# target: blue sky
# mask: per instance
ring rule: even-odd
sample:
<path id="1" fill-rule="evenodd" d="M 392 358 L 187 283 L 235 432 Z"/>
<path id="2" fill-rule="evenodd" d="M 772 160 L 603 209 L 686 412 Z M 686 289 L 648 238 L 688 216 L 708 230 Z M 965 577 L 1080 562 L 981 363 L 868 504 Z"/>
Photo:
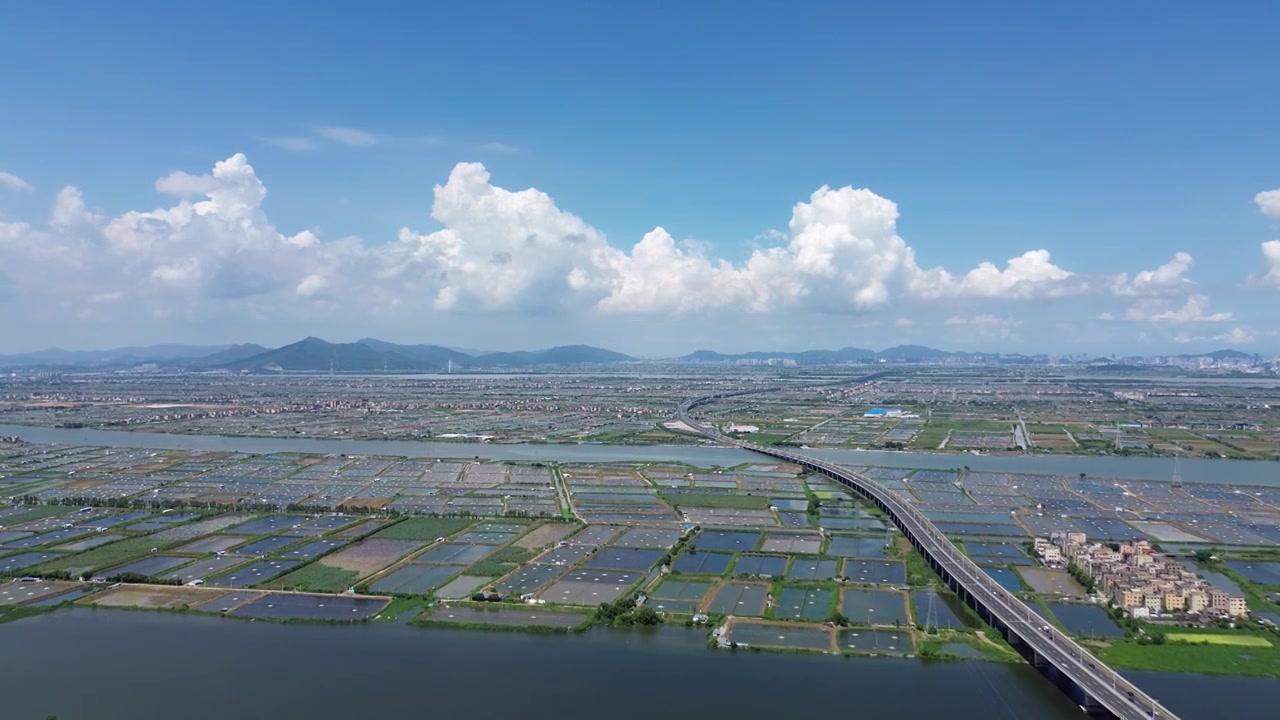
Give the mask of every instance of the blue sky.
<path id="1" fill-rule="evenodd" d="M 310 333 L 348 340 L 371 333 L 403 340 L 504 348 L 587 341 L 639 353 L 913 343 L 1020 351 L 1185 352 L 1230 345 L 1262 352 L 1280 351 L 1280 246 L 1272 269 L 1263 244 L 1280 236 L 1280 207 L 1254 198 L 1280 186 L 1278 8 L 1272 3 L 1124 3 L 1123 7 L 1030 3 L 370 3 L 341 10 L 275 2 L 230 2 L 159 9 L 155 3 L 38 3 L 6 9 L 0 27 L 0 66 L 7 97 L 0 118 L 0 170 L 18 181 L 0 185 L 0 239 L 0 302 L 42 307 L 37 317 L 0 320 L 0 350 L 163 341 L 287 341 Z M 822 186 L 864 188 L 897 205 L 892 228 L 856 229 L 881 207 L 858 195 L 812 200 Z M 268 193 L 243 216 L 208 197 L 214 184 L 262 184 Z M 982 261 L 1007 271 L 1006 261 L 1043 248 L 1051 255 L 1030 274 L 963 280 Z M 640 263 L 632 247 L 658 226 L 672 237 L 655 261 Z M 51 222 L 66 186 L 79 190 L 78 221 Z M 1140 288 L 1133 276 L 1169 263 L 1180 250 L 1193 260 Z M 753 251 L 789 247 L 790 257 L 748 272 Z M 449 178 L 459 163 L 483 163 L 488 179 Z M 251 170 L 211 171 L 240 152 Z M 124 240 L 122 226 L 159 235 L 144 243 Z M 798 202 L 819 208 L 806 225 L 793 216 Z M 156 186 L 177 170 L 201 181 Z M 834 240 L 821 230 L 841 223 L 855 229 Z M 551 203 L 530 211 L 529 187 Z M 518 250 L 531 233 L 547 244 Z M 307 230 L 317 243 L 287 242 Z M 494 187 L 511 191 L 488 205 Z"/>

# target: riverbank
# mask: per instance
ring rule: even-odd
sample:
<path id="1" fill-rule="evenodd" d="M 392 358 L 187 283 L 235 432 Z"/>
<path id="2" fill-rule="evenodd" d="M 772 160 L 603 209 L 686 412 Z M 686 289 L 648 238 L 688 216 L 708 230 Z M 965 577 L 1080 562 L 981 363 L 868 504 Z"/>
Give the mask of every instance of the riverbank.
<path id="1" fill-rule="evenodd" d="M 37 719 L 52 714 L 82 720 L 128 717 L 138 720 L 169 720 L 177 709 L 186 720 L 221 720 L 230 714 L 303 720 L 372 716 L 402 717 L 420 712 L 427 702 L 434 712 L 459 715 L 498 710 L 535 718 L 598 718 L 604 706 L 615 719 L 652 718 L 654 703 L 622 700 L 652 693 L 664 707 L 687 712 L 714 702 L 717 712 L 734 715 L 847 713 L 849 697 L 857 697 L 859 712 L 888 716 L 945 714 L 958 720 L 1016 717 L 1063 720 L 1081 717 L 1077 708 L 1028 666 L 969 662 L 926 663 L 888 658 L 832 660 L 816 656 L 706 652 L 703 632 L 681 628 L 593 630 L 570 637 L 414 628 L 383 622 L 344 627 L 235 623 L 200 616 L 148 613 L 96 613 L 77 609 L 0 626 L 0 647 L 22 650 L 22 661 L 10 664 L 0 678 L 6 716 Z M 1271 680 L 1135 673 L 1134 679 L 1161 697 L 1184 720 L 1251 716 L 1280 690 L 1280 683 Z M 78 648 L 110 648 L 111 659 Z M 501 698 L 492 690 L 501 682 Z"/>
<path id="2" fill-rule="evenodd" d="M 589 463 L 674 462 L 703 468 L 728 467 L 761 462 L 761 456 L 742 449 L 710 445 L 510 444 L 254 437 L 174 434 L 109 430 L 73 429 L 0 424 L 0 435 L 15 435 L 34 443 L 164 450 L 192 450 L 261 453 L 302 453 L 368 455 L 410 458 L 448 458 L 524 462 L 585 462 Z M 1263 461 L 1197 458 L 1180 459 L 1147 457 L 1036 455 L 959 455 L 914 451 L 852 450 L 813 448 L 804 452 L 826 460 L 855 467 L 876 466 L 923 469 L 956 470 L 967 467 L 974 471 L 1044 475 L 1077 476 L 1082 473 L 1092 477 L 1169 481 L 1177 475 L 1185 482 L 1280 487 L 1280 465 Z"/>

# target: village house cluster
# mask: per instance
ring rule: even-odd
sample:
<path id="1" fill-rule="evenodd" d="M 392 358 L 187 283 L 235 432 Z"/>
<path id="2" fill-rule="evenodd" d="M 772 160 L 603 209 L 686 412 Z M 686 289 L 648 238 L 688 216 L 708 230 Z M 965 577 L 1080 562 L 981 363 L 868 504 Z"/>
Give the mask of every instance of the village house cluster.
<path id="1" fill-rule="evenodd" d="M 1144 539 L 1112 545 L 1088 541 L 1084 532 L 1053 532 L 1048 539 L 1036 538 L 1033 545 L 1036 553 L 1047 565 L 1070 564 L 1079 568 L 1095 581 L 1098 589 L 1134 618 L 1145 618 L 1160 615 L 1196 615 L 1204 617 L 1242 617 L 1249 614 L 1245 598 L 1217 588 L 1173 560 L 1158 552 Z"/>

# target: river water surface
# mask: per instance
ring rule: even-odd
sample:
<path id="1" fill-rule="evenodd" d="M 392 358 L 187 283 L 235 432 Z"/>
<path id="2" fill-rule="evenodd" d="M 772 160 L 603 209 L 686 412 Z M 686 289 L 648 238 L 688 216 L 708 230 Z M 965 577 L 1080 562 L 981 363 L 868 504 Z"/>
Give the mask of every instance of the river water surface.
<path id="1" fill-rule="evenodd" d="M 159 613 L 74 609 L 0 625 L 0 702 L 5 720 L 39 720 L 52 713 L 69 720 L 223 720 L 236 717 L 317 719 L 505 716 L 530 718 L 650 719 L 691 715 L 745 719 L 791 717 L 937 717 L 958 720 L 1081 718 L 1078 708 L 1028 666 L 972 662 L 927 662 L 905 659 L 832 657 L 707 650 L 702 632 L 669 627 L 656 631 L 601 630 L 569 636 L 411 628 L 390 623 L 351 626 L 285 625 Z M 1280 680 L 1141 674 L 1134 677 L 1186 720 L 1269 716 L 1280 693 Z"/>
<path id="2" fill-rule="evenodd" d="M 741 449 L 695 445 L 516 444 L 330 439 L 292 437 L 284 438 L 178 434 L 0 425 L 0 436 L 16 435 L 32 442 L 73 445 L 266 453 L 283 452 L 384 455 L 414 457 L 477 458 L 511 461 L 610 462 L 681 462 L 703 467 L 726 466 L 762 461 L 762 456 Z M 851 466 L 873 465 L 927 469 L 957 469 L 965 466 L 978 471 L 1074 476 L 1083 473 L 1091 476 L 1171 481 L 1175 470 L 1172 458 L 1099 456 L 983 455 L 829 449 L 807 449 L 803 453 Z M 1181 459 L 1178 470 L 1183 480 L 1193 482 L 1280 486 L 1280 462 L 1195 458 Z"/>

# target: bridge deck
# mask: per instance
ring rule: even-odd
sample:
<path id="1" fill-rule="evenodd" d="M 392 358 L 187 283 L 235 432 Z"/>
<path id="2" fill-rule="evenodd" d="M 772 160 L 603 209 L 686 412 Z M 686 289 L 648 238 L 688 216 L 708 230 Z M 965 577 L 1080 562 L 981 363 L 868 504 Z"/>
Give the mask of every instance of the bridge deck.
<path id="1" fill-rule="evenodd" d="M 708 396 L 686 402 L 679 407 L 679 418 L 703 436 L 800 465 L 807 470 L 825 475 L 875 502 L 936 569 L 957 587 L 958 591 L 1013 643 L 1021 643 L 1033 653 L 1038 662 L 1049 664 L 1078 688 L 1086 699 L 1086 710 L 1125 720 L 1155 719 L 1178 720 L 1176 716 L 1144 691 L 1089 653 L 1069 636 L 1046 622 L 1015 596 L 996 582 L 951 543 L 941 531 L 913 505 L 882 485 L 847 468 L 785 449 L 760 446 L 726 437 L 714 427 L 689 419 L 688 410 L 724 397 L 777 390 L 776 388 Z M 879 373 L 852 382 L 864 382 L 884 375 Z"/>

